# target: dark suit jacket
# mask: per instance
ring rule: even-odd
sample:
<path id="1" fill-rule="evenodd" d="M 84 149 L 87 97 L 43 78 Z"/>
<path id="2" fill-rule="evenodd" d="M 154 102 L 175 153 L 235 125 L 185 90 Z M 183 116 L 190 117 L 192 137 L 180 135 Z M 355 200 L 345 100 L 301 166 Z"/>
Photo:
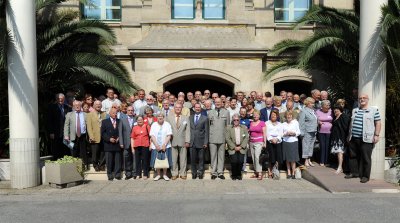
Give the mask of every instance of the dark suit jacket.
<path id="1" fill-rule="evenodd" d="M 133 117 L 133 120 L 132 127 L 131 129 L 129 125 L 128 117 L 127 117 L 125 118 L 120 119 L 120 124 L 118 125 L 119 133 L 119 145 L 124 145 L 122 146 L 126 149 L 130 149 L 131 141 L 131 134 L 133 126 L 134 128 L 133 124 L 136 122 L 136 118 Z"/>
<path id="2" fill-rule="evenodd" d="M 267 109 L 266 107 L 260 110 L 260 120 L 265 122 L 269 120 L 270 118 L 270 114 L 268 117 Z M 272 106 L 271 111 L 273 110 L 277 110 L 278 112 L 280 111 Z M 279 117 L 278 118 L 279 120 Z"/>
<path id="3" fill-rule="evenodd" d="M 116 120 L 117 124 L 117 126 L 115 129 L 110 119 L 111 118 L 108 118 L 102 121 L 101 132 L 101 136 L 104 143 L 104 151 L 107 152 L 116 152 L 121 151 L 120 144 L 118 143 L 112 143 L 110 142 L 110 138 L 112 137 L 116 138 L 119 137 L 119 132 L 118 127 L 121 121 L 118 119 Z"/>
<path id="4" fill-rule="evenodd" d="M 61 106 L 64 108 L 64 112 L 62 113 L 61 109 L 59 108 L 59 104 L 55 103 L 57 104 L 50 104 L 48 110 L 48 116 L 47 125 L 49 133 L 50 134 L 55 134 L 55 138 L 63 138 L 64 131 L 65 117 L 67 113 L 71 111 L 71 109 L 68 105 L 64 104 Z"/>
<path id="5" fill-rule="evenodd" d="M 198 121 L 197 125 L 195 125 L 194 121 L 195 115 L 192 115 L 189 117 L 190 121 L 190 146 L 196 148 L 201 148 L 209 143 L 209 121 L 206 115 L 201 115 Z"/>

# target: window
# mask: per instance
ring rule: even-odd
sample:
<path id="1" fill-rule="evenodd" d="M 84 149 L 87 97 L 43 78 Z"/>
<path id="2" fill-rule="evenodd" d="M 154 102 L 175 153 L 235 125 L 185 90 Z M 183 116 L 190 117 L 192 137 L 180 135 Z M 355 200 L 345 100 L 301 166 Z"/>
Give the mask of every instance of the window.
<path id="1" fill-rule="evenodd" d="M 117 21 L 121 21 L 121 0 L 89 0 L 87 4 L 81 5 L 82 16 L 84 19 L 93 20 Z"/>
<path id="2" fill-rule="evenodd" d="M 225 0 L 203 0 L 203 18 L 206 19 L 224 19 L 225 17 Z"/>
<path id="3" fill-rule="evenodd" d="M 195 17 L 195 0 L 172 0 L 172 18 L 175 19 L 194 19 Z"/>
<path id="4" fill-rule="evenodd" d="M 309 9 L 311 4 L 311 0 L 275 0 L 274 6 L 275 10 L 275 22 L 295 22 L 301 18 L 307 13 Z"/>

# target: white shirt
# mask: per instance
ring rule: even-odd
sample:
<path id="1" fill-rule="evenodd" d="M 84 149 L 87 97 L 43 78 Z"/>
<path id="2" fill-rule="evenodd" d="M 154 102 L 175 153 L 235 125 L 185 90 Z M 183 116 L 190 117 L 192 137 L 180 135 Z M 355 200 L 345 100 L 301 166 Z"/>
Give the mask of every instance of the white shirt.
<path id="1" fill-rule="evenodd" d="M 172 130 L 171 125 L 167 122 L 165 120 L 162 126 L 158 124 L 158 122 L 155 123 L 151 125 L 150 134 L 150 136 L 154 136 L 156 139 L 157 140 L 159 132 L 161 131 L 161 142 L 158 142 L 159 146 L 161 146 L 165 143 L 165 139 L 168 135 L 172 135 Z M 151 149 L 156 149 L 156 147 L 153 142 L 152 142 L 150 146 Z M 166 146 L 166 148 L 167 148 L 171 147 L 170 140 Z"/>
<path id="2" fill-rule="evenodd" d="M 112 100 L 108 98 L 102 101 L 102 106 L 101 111 L 106 111 L 104 112 L 109 113 L 110 109 L 111 109 L 113 104 L 116 103 L 119 105 L 121 105 L 121 101 L 118 99 L 114 99 Z"/>
<path id="3" fill-rule="evenodd" d="M 84 112 L 79 112 L 78 114 L 75 110 L 76 120 L 76 121 L 78 120 L 77 116 L 79 115 L 80 126 L 81 134 L 85 134 L 86 133 L 86 129 L 85 120 Z M 77 133 L 77 129 L 78 123 L 76 123 L 76 131 Z"/>
<path id="4" fill-rule="evenodd" d="M 283 141 L 286 142 L 294 142 L 298 141 L 298 137 L 300 134 L 299 124 L 297 120 L 294 119 L 289 123 L 286 122 L 282 124 L 283 126 L 283 134 L 287 134 L 285 133 L 289 131 L 291 132 L 295 132 L 297 134 L 294 136 L 283 136 Z"/>
<path id="5" fill-rule="evenodd" d="M 235 107 L 235 109 L 233 109 L 230 107 L 226 109 L 229 111 L 230 116 L 230 120 L 232 120 L 232 116 L 235 114 L 239 114 L 240 110 L 240 107 Z"/>
<path id="6" fill-rule="evenodd" d="M 279 122 L 274 123 L 277 125 L 273 125 L 271 121 L 270 120 L 266 122 L 267 136 L 267 140 L 269 141 L 273 139 L 273 138 L 277 138 L 278 139 L 278 143 L 282 141 L 283 131 L 283 125 Z"/>
<path id="7" fill-rule="evenodd" d="M 139 113 L 141 108 L 146 105 L 147 105 L 146 99 L 145 101 L 144 99 L 142 100 L 139 99 L 135 101 L 133 105 L 134 109 L 135 112 Z"/>

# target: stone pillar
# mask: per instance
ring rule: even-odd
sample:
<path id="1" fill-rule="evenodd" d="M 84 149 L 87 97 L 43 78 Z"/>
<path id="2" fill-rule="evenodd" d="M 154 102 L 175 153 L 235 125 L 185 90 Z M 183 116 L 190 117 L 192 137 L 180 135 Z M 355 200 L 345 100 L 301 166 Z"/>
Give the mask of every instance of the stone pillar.
<path id="1" fill-rule="evenodd" d="M 359 65 L 359 93 L 365 93 L 369 95 L 369 105 L 378 107 L 382 121 L 382 128 L 380 134 L 380 141 L 375 146 L 372 156 L 372 162 L 371 179 L 384 179 L 385 145 L 385 123 L 386 89 L 386 70 L 385 55 L 382 48 L 382 45 L 377 28 L 381 14 L 381 6 L 387 2 L 387 0 L 361 0 L 360 29 L 360 49 L 359 53 L 360 58 Z"/>
<path id="2" fill-rule="evenodd" d="M 40 184 L 38 130 L 38 102 L 37 79 L 36 33 L 35 12 L 35 1 L 7 0 L 6 12 L 7 26 L 11 33 L 12 39 L 9 44 L 7 57 L 8 61 L 8 88 L 9 110 L 10 140 L 10 162 L 11 187 L 19 189 L 37 186 Z"/>

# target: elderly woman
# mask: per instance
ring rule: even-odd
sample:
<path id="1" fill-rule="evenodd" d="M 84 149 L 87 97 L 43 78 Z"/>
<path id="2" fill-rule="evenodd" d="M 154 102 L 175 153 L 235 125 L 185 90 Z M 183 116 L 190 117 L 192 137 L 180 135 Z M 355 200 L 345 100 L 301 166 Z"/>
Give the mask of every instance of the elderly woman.
<path id="1" fill-rule="evenodd" d="M 335 119 L 333 120 L 331 132 L 331 153 L 336 154 L 337 154 L 338 158 L 338 167 L 336 173 L 337 174 L 342 173 L 343 171 L 343 166 L 342 168 L 343 160 L 343 155 L 345 151 L 345 143 L 347 139 L 348 134 L 348 130 L 350 122 L 350 118 L 347 114 L 343 113 L 343 109 L 340 105 L 336 105 L 334 108 Z"/>
<path id="2" fill-rule="evenodd" d="M 279 167 L 279 164 L 283 163 L 282 154 L 282 144 L 283 128 L 282 124 L 278 121 L 279 114 L 278 110 L 272 110 L 270 116 L 270 120 L 266 122 L 267 132 L 267 147 L 270 155 L 269 156 L 270 160 L 269 167 L 269 177 L 272 177 L 272 169 L 274 166 Z"/>
<path id="3" fill-rule="evenodd" d="M 150 127 L 146 124 L 144 124 L 144 120 L 143 116 L 138 116 L 136 120 L 136 125 L 132 128 L 131 137 L 131 143 L 132 151 L 135 155 L 136 176 L 142 179 L 142 169 L 143 171 L 143 179 L 146 180 L 149 176 L 149 166 L 148 162 L 150 153 L 149 148 L 150 143 L 149 138 Z"/>
<path id="4" fill-rule="evenodd" d="M 226 128 L 226 132 L 225 136 L 227 145 L 227 149 L 230 156 L 231 166 L 231 176 L 232 180 L 242 180 L 242 175 L 241 173 L 244 161 L 248 143 L 249 137 L 248 131 L 246 126 L 240 124 L 240 118 L 238 114 L 234 114 L 232 117 L 233 125 L 231 125 Z"/>
<path id="5" fill-rule="evenodd" d="M 285 115 L 286 122 L 283 123 L 283 141 L 282 146 L 283 160 L 286 160 L 287 174 L 287 179 L 295 179 L 295 174 L 296 162 L 299 161 L 298 142 L 298 136 L 300 135 L 300 131 L 299 124 L 297 120 L 293 118 L 293 113 L 296 111 L 287 111 L 286 110 Z"/>
<path id="6" fill-rule="evenodd" d="M 314 110 L 315 99 L 308 97 L 304 101 L 304 107 L 299 115 L 299 123 L 301 135 L 303 137 L 302 142 L 302 156 L 305 160 L 305 167 L 314 166 L 311 161 L 311 157 L 313 156 L 314 143 L 315 143 L 318 124 L 318 120 Z"/>
<path id="7" fill-rule="evenodd" d="M 316 111 L 316 114 L 318 119 L 319 131 L 318 133 L 320 145 L 320 166 L 325 166 L 328 160 L 329 149 L 330 145 L 330 137 L 333 117 L 332 116 L 332 111 L 330 108 L 330 101 L 328 100 L 323 100 L 321 103 L 321 108 Z"/>
<path id="8" fill-rule="evenodd" d="M 282 106 L 282 100 L 281 96 L 274 96 L 273 99 L 274 109 L 278 109 L 279 113 L 281 113 L 286 111 L 286 107 L 284 106 Z"/>
<path id="9" fill-rule="evenodd" d="M 159 113 L 157 117 L 157 121 L 152 125 L 150 130 L 151 144 L 150 149 L 152 150 L 151 155 L 151 166 L 154 168 L 156 157 L 160 157 L 160 159 L 168 159 L 169 164 L 171 168 L 172 161 L 171 150 L 171 145 L 170 141 L 172 136 L 172 129 L 169 123 L 164 121 L 165 117 L 163 113 Z M 167 175 L 167 168 L 163 168 L 163 177 L 165 181 L 169 181 L 170 178 Z M 158 175 L 154 179 L 154 181 L 158 181 L 161 177 L 161 169 L 156 169 Z"/>
<path id="10" fill-rule="evenodd" d="M 265 122 L 261 121 L 260 118 L 260 113 L 257 109 L 253 115 L 254 120 L 250 124 L 249 130 L 250 138 L 250 147 L 255 173 L 249 178 L 258 178 L 256 179 L 261 180 L 263 179 L 262 172 L 262 167 L 259 161 L 259 157 L 261 153 L 262 148 L 266 146 L 266 127 Z"/>
<path id="11" fill-rule="evenodd" d="M 339 99 L 337 100 L 335 105 L 336 105 L 342 108 L 343 111 L 341 112 L 343 113 L 347 115 L 347 116 L 351 116 L 351 111 L 347 108 L 346 107 L 347 104 L 345 99 Z"/>
<path id="12" fill-rule="evenodd" d="M 153 114 L 153 109 L 149 107 L 147 107 L 144 112 L 145 112 L 144 123 L 150 126 L 154 123 L 157 122 L 157 117 L 154 117 Z"/>

